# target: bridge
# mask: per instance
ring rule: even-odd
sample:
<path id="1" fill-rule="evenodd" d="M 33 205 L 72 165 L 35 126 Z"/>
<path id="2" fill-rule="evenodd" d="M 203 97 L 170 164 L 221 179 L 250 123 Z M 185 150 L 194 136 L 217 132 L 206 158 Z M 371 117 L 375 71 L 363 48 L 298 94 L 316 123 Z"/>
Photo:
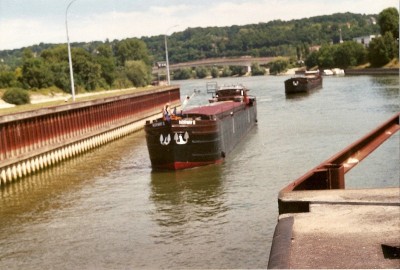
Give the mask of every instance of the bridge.
<path id="1" fill-rule="evenodd" d="M 267 64 L 275 59 L 275 57 L 254 57 L 244 56 L 246 57 L 226 58 L 227 57 L 221 58 L 213 58 L 194 61 L 182 63 L 172 64 L 168 65 L 170 70 L 175 70 L 185 68 L 194 68 L 202 66 L 243 66 L 247 67 L 247 71 L 250 72 L 251 70 L 251 65 L 254 63 L 258 63 L 259 65 L 263 65 Z M 153 67 L 153 74 L 166 70 L 166 66 L 165 62 L 159 62 L 158 66 Z"/>

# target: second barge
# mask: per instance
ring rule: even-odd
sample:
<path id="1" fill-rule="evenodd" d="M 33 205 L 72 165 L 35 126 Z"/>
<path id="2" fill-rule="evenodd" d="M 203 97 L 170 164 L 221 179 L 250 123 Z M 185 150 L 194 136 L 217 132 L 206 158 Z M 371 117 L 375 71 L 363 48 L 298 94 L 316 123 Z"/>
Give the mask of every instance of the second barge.
<path id="1" fill-rule="evenodd" d="M 321 74 L 320 76 L 319 71 L 314 72 L 312 71 L 307 71 L 303 76 L 293 77 L 289 79 L 288 79 L 284 82 L 285 86 L 285 93 L 288 94 L 302 93 L 307 92 L 314 89 L 322 88 L 322 84 L 323 80 Z"/>

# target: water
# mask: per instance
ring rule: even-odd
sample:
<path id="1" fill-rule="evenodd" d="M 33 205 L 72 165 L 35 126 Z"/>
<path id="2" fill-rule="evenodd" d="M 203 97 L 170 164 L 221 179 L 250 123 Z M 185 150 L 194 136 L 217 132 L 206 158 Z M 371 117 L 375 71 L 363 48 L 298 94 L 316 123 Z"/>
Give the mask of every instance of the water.
<path id="1" fill-rule="evenodd" d="M 244 83 L 258 99 L 258 125 L 222 164 L 176 172 L 152 172 L 145 143 L 144 132 L 139 132 L 56 166 L 46 171 L 0 189 L 0 269 L 109 269 L 156 268 L 266 268 L 273 234 L 278 214 L 277 198 L 279 190 L 373 129 L 399 111 L 399 76 L 324 77 L 324 88 L 309 94 L 286 99 L 282 82 L 288 77 L 262 77 L 218 79 L 219 84 Z M 353 188 L 399 186 L 399 133 L 346 175 L 346 188 Z M 194 88 L 202 91 L 191 100 L 191 105 L 204 103 L 209 96 L 205 92 L 205 80 L 179 81 L 182 96 L 192 93 Z"/>

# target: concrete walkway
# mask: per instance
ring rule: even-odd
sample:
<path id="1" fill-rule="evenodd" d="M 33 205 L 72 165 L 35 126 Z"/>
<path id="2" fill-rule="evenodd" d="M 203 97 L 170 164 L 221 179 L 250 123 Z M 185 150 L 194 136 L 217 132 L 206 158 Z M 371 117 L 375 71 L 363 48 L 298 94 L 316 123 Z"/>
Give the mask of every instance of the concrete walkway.
<path id="1" fill-rule="evenodd" d="M 400 188 L 348 190 L 297 191 L 281 194 L 280 200 L 309 204 L 309 212 L 284 214 L 280 215 L 277 229 L 282 226 L 281 232 L 275 235 L 271 252 L 269 268 L 293 268 L 297 269 L 306 268 L 329 268 L 333 269 L 344 268 L 400 268 Z M 283 235 L 287 237 L 279 240 Z"/>

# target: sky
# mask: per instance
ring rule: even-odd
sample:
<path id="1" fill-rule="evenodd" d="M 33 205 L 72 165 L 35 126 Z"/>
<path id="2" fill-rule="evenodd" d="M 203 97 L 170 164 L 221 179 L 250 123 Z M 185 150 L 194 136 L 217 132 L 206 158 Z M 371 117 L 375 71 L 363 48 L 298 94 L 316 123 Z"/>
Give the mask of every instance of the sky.
<path id="1" fill-rule="evenodd" d="M 11 49 L 16 49 L 41 43 L 67 43 L 66 24 L 66 13 L 70 42 L 78 42 L 101 41 L 145 36 L 166 35 L 192 27 L 222 26 L 241 25 L 278 20 L 285 20 L 298 19 L 341 12 L 348 12 L 364 14 L 377 14 L 387 7 L 394 7 L 399 8 L 399 0 L 245 0 L 103 0 L 0 0 L 0 50 Z M 73 1 L 69 8 L 67 13 L 67 6 Z"/>

